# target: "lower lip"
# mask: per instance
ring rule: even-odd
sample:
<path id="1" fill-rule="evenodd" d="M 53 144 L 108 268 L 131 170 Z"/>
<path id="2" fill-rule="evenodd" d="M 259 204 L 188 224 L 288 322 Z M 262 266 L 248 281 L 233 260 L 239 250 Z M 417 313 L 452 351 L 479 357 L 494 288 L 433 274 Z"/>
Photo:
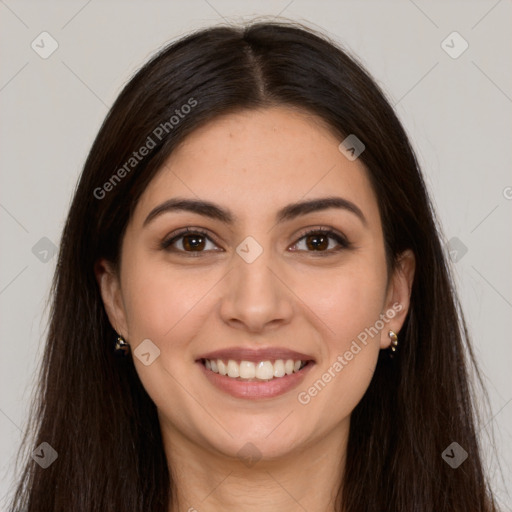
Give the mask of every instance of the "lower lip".
<path id="1" fill-rule="evenodd" d="M 299 385 L 314 365 L 311 361 L 300 371 L 283 377 L 277 378 L 267 381 L 243 381 L 224 376 L 207 369 L 200 361 L 197 362 L 206 377 L 214 386 L 232 396 L 237 398 L 256 399 L 272 398 L 286 393 Z"/>

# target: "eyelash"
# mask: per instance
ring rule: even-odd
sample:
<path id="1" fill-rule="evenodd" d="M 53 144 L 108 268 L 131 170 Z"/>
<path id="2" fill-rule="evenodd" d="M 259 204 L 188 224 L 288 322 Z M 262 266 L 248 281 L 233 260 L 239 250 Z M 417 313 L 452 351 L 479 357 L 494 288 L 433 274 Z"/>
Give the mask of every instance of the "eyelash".
<path id="1" fill-rule="evenodd" d="M 309 235 L 318 234 L 326 235 L 337 242 L 339 244 L 339 248 L 322 251 L 311 251 L 297 250 L 293 252 L 307 252 L 312 254 L 315 256 L 324 257 L 335 254 L 345 249 L 349 249 L 353 246 L 344 236 L 328 228 L 320 228 L 322 227 L 308 230 L 302 233 L 293 245 L 294 246 Z M 201 235 L 210 241 L 215 244 L 207 232 L 200 228 L 186 228 L 176 233 L 172 234 L 171 237 L 163 241 L 160 245 L 163 250 L 185 254 L 191 257 L 197 257 L 202 255 L 200 254 L 211 251 L 187 251 L 179 249 L 171 248 L 172 244 L 173 244 L 185 235 Z"/>

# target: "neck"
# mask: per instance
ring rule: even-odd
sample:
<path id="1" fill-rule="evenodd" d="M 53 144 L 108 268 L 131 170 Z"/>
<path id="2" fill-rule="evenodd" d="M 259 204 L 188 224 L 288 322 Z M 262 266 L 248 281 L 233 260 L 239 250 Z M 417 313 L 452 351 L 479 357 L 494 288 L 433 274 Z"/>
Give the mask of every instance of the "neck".
<path id="1" fill-rule="evenodd" d="M 335 512 L 335 499 L 342 479 L 348 435 L 348 420 L 345 425 L 339 425 L 336 431 L 281 457 L 258 459 L 257 449 L 248 444 L 245 448 L 247 453 L 257 455 L 252 458 L 229 457 L 198 445 L 175 430 L 162 427 L 165 449 L 172 479 L 172 501 L 168 512 L 233 512 L 242 510 L 246 512 L 275 512 L 284 510 L 292 512 Z"/>

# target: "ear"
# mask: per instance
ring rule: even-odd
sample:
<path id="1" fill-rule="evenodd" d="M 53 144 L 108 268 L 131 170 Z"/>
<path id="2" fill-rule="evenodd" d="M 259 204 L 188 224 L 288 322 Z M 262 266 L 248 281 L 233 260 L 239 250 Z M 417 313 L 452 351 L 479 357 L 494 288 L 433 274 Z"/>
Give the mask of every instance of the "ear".
<path id="1" fill-rule="evenodd" d="M 120 336 L 126 339 L 128 336 L 128 331 L 125 311 L 119 277 L 112 264 L 105 259 L 101 259 L 96 262 L 94 269 L 95 275 L 98 283 L 107 315 L 112 326 Z"/>
<path id="2" fill-rule="evenodd" d="M 410 250 L 406 250 L 399 256 L 394 270 L 389 282 L 383 314 L 387 320 L 384 327 L 381 332 L 381 338 L 380 345 L 382 349 L 388 348 L 392 342 L 389 336 L 389 331 L 392 330 L 398 334 L 404 322 L 409 310 L 411 293 L 415 270 L 415 258 L 414 253 Z"/>

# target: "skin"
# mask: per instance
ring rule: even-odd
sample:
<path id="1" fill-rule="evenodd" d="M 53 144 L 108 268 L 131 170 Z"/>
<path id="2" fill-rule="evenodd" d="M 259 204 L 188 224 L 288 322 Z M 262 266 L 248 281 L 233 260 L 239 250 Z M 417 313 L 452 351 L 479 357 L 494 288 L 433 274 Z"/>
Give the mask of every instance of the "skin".
<path id="1" fill-rule="evenodd" d="M 388 274 L 381 222 L 376 198 L 363 163 L 349 160 L 337 149 L 341 141 L 317 117 L 282 106 L 224 115 L 192 133 L 175 151 L 141 196 L 123 239 L 120 268 L 117 274 L 107 260 L 97 262 L 96 273 L 108 316 L 114 328 L 129 342 L 133 351 L 143 339 L 149 339 L 160 349 L 160 356 L 147 367 L 135 356 L 134 363 L 143 385 L 158 408 L 166 455 L 177 489 L 169 510 L 234 511 L 330 511 L 342 476 L 351 413 L 364 394 L 374 373 L 379 351 L 390 346 L 389 329 L 399 332 L 407 313 L 415 260 L 410 250 L 402 254 L 396 269 Z M 241 346 L 254 348 L 280 346 L 311 354 L 316 363 L 300 387 L 275 398 L 256 401 L 231 397 L 210 384 L 194 360 L 211 350 Z M 402 308 L 349 362 L 307 405 L 298 402 L 297 393 L 308 390 L 349 347 L 361 332 L 372 325 L 396 303 Z M 154 207 L 173 197 L 208 200 L 230 210 L 238 219 L 231 225 L 187 211 L 163 213 L 143 227 L 144 220 Z M 289 203 L 335 195 L 349 200 L 358 206 L 366 219 L 365 224 L 351 211 L 333 208 L 311 213 L 277 224 L 274 213 Z M 182 227 L 203 228 L 210 238 L 197 258 L 184 253 L 183 237 L 174 243 L 175 251 L 162 249 L 159 244 Z M 305 228 L 330 227 L 346 236 L 352 245 L 322 257 L 317 253 L 341 247 L 335 239 L 316 252 L 302 235 Z M 263 253 L 249 265 L 236 253 L 236 247 L 249 235 L 263 247 Z M 246 443 L 253 443 L 262 458 L 249 468 L 237 454 Z"/>

